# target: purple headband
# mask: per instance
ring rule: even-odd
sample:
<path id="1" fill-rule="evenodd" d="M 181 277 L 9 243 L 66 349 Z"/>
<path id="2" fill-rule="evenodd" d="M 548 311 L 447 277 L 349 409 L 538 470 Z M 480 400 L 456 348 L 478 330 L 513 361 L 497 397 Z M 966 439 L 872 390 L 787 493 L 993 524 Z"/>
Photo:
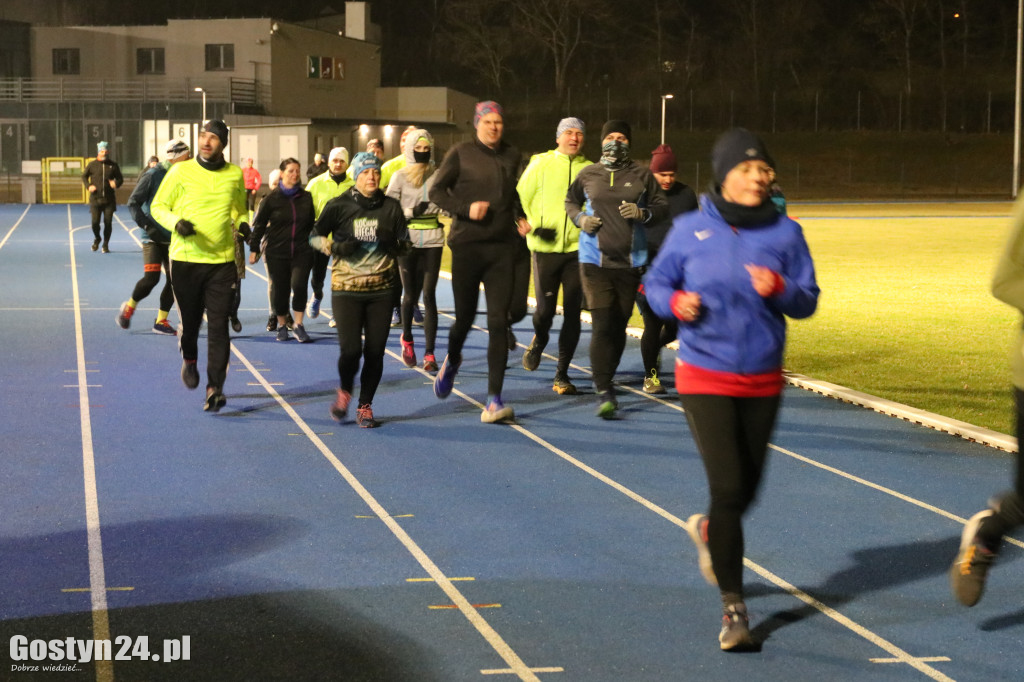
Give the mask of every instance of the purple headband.
<path id="1" fill-rule="evenodd" d="M 492 101 L 483 101 L 476 104 L 473 122 L 474 129 L 478 126 L 480 119 L 484 116 L 490 113 L 496 113 L 504 117 L 503 110 L 499 103 Z"/>

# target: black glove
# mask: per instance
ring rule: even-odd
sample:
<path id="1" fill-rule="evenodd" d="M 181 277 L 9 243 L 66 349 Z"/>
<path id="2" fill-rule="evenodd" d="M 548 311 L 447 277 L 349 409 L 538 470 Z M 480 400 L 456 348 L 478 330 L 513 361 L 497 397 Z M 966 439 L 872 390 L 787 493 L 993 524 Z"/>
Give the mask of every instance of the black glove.
<path id="1" fill-rule="evenodd" d="M 583 215 L 579 220 L 579 226 L 581 230 L 591 235 L 595 234 L 602 225 L 602 220 L 596 216 Z"/>
<path id="2" fill-rule="evenodd" d="M 244 241 L 248 242 L 252 234 L 252 231 L 250 226 L 247 222 L 243 222 L 238 225 L 237 231 Z"/>
<path id="3" fill-rule="evenodd" d="M 331 253 L 338 257 L 343 258 L 353 255 L 361 243 L 361 242 L 351 234 L 339 240 L 335 240 L 332 244 L 331 249 Z"/>
<path id="4" fill-rule="evenodd" d="M 557 231 L 553 228 L 534 228 L 532 232 L 538 239 L 546 241 L 554 241 L 557 236 Z"/>
<path id="5" fill-rule="evenodd" d="M 185 237 L 191 236 L 195 234 L 195 226 L 189 221 L 182 219 L 176 223 L 175 228 L 176 231 L 180 236 Z"/>
<path id="6" fill-rule="evenodd" d="M 412 212 L 413 217 L 418 217 L 423 215 L 427 210 L 429 206 L 429 201 L 424 201 L 420 202 L 413 207 Z"/>
<path id="7" fill-rule="evenodd" d="M 414 248 L 412 242 L 406 238 L 402 240 L 398 240 L 394 249 L 394 256 L 399 257 L 404 257 L 410 254 Z"/>

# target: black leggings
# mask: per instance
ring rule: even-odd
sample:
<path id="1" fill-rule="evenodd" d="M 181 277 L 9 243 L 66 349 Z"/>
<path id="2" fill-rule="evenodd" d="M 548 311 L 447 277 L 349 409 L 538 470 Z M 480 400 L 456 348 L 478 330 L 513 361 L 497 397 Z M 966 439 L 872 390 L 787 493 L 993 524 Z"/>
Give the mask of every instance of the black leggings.
<path id="1" fill-rule="evenodd" d="M 136 284 L 133 290 L 132 299 L 137 302 L 147 297 L 159 282 L 162 267 L 167 275 L 165 285 L 160 294 L 160 311 L 169 312 L 174 303 L 174 296 L 169 273 L 170 268 L 168 258 L 169 245 L 147 242 L 143 245 L 144 269 L 144 275 Z"/>
<path id="2" fill-rule="evenodd" d="M 362 358 L 363 364 L 360 379 L 360 393 L 358 399 L 358 406 L 371 404 L 382 376 L 386 346 L 389 334 L 394 297 L 392 290 L 378 295 L 353 295 L 335 291 L 332 295 L 332 313 L 336 321 L 340 352 L 338 362 L 338 370 L 341 388 L 349 393 L 353 391 L 355 377 Z"/>
<path id="3" fill-rule="evenodd" d="M 438 313 L 436 301 L 436 290 L 443 251 L 443 247 L 431 247 L 429 248 L 415 248 L 406 256 L 399 259 L 400 272 L 403 289 L 402 308 L 403 340 L 412 341 L 412 323 L 413 311 L 422 291 L 424 310 L 423 324 L 424 330 L 424 354 L 434 354 L 438 322 Z"/>
<path id="4" fill-rule="evenodd" d="M 528 312 L 528 302 L 531 267 L 531 253 L 527 247 L 524 238 L 517 238 L 514 254 L 511 293 L 509 304 L 509 324 L 513 325 L 524 319 Z"/>
<path id="5" fill-rule="evenodd" d="M 508 352 L 509 305 L 512 295 L 514 254 L 514 245 L 507 243 L 471 243 L 459 245 L 452 251 L 452 285 L 456 319 L 449 331 L 448 352 L 454 360 L 461 360 L 463 345 L 475 321 L 478 305 L 480 284 L 484 285 L 487 310 L 488 346 L 488 397 L 501 395 Z"/>
<path id="6" fill-rule="evenodd" d="M 678 328 L 676 320 L 666 320 L 658 316 L 651 308 L 647 301 L 645 294 L 638 292 L 636 298 L 636 302 L 644 323 L 644 329 L 640 342 L 641 354 L 646 376 L 650 376 L 652 370 L 659 370 L 658 361 L 661 348 L 676 339 Z"/>
<path id="7" fill-rule="evenodd" d="M 581 264 L 581 281 L 592 317 L 590 354 L 595 390 L 600 394 L 612 389 L 612 382 L 626 344 L 626 330 L 633 308 L 637 288 L 640 282 L 639 269 L 633 268 L 625 269 L 605 268 L 590 264 Z"/>
<path id="8" fill-rule="evenodd" d="M 100 219 L 102 215 L 104 225 L 102 240 L 104 244 L 108 244 L 112 234 L 112 220 L 115 207 L 115 203 L 108 203 L 101 206 L 94 203 L 90 203 L 91 219 L 91 225 L 95 240 L 98 241 L 101 239 L 100 226 Z"/>
<path id="9" fill-rule="evenodd" d="M 1002 537 L 1024 523 L 1024 455 L 1019 447 L 1016 456 L 1014 488 L 994 497 L 996 513 L 982 524 L 978 533 L 982 542 L 992 550 L 997 551 L 1002 543 Z M 1016 435 L 1019 443 L 1024 444 L 1024 391 L 1015 387 L 1014 394 L 1016 409 Z"/>
<path id="10" fill-rule="evenodd" d="M 270 281 L 270 295 L 271 305 L 274 315 L 285 316 L 289 313 L 289 295 L 291 295 L 291 310 L 300 312 L 305 310 L 308 296 L 308 284 L 310 272 L 313 262 L 311 253 L 307 253 L 288 258 L 280 258 L 270 257 L 266 258 L 266 266 Z"/>
<path id="11" fill-rule="evenodd" d="M 577 348 L 581 331 L 580 315 L 582 302 L 582 291 L 580 279 L 580 271 L 577 252 L 564 253 L 534 253 L 532 258 L 535 296 L 537 303 L 533 317 L 534 333 L 538 347 L 543 349 L 549 341 L 549 334 L 558 303 L 558 291 L 562 289 L 563 322 L 558 341 L 559 353 L 556 373 L 565 375 Z"/>
<path id="12" fill-rule="evenodd" d="M 322 300 L 324 294 L 323 290 L 326 278 L 330 257 L 318 251 L 314 251 L 310 279 L 312 289 L 314 297 L 318 300 Z"/>
<path id="13" fill-rule="evenodd" d="M 724 599 L 728 595 L 731 601 L 741 601 L 743 593 L 742 578 L 744 547 L 742 516 L 756 497 L 767 457 L 767 448 L 781 401 L 781 396 L 747 398 L 713 395 L 696 395 L 682 394 L 680 398 L 693 437 L 703 462 L 710 490 L 708 545 L 715 575 Z"/>
<path id="14" fill-rule="evenodd" d="M 193 263 L 179 261 L 171 261 L 171 279 L 183 328 L 178 340 L 182 356 L 186 360 L 196 360 L 198 356 L 198 336 L 204 313 L 207 317 L 208 351 L 207 388 L 222 389 L 226 377 L 230 352 L 230 340 L 228 332 L 229 314 L 238 281 L 235 261 L 219 264 Z"/>

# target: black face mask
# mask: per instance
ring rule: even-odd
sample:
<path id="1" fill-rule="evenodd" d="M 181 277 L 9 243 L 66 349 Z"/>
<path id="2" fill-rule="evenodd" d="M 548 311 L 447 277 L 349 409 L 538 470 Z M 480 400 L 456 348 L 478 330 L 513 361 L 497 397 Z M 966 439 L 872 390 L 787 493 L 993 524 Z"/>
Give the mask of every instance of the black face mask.
<path id="1" fill-rule="evenodd" d="M 414 161 L 417 163 L 428 163 L 430 160 L 431 152 L 430 150 L 424 151 L 417 151 L 413 150 Z"/>

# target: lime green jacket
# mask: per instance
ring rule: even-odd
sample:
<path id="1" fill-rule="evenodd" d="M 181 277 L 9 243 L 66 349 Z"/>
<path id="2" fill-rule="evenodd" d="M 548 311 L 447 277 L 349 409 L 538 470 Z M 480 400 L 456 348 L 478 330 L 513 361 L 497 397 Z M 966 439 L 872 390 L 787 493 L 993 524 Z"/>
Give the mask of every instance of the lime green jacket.
<path id="1" fill-rule="evenodd" d="M 1011 230 L 1003 252 L 997 265 L 992 285 L 992 293 L 999 300 L 1019 310 L 1024 314 L 1024 194 L 1017 201 L 1014 207 Z M 1011 358 L 1012 379 L 1015 387 L 1024 390 L 1024 326 L 1018 331 Z"/>
<path id="2" fill-rule="evenodd" d="M 553 149 L 533 156 L 518 182 L 517 189 L 524 210 L 532 228 L 555 229 L 555 239 L 551 240 L 538 238 L 533 232 L 527 235 L 527 244 L 531 251 L 547 253 L 565 253 L 578 251 L 579 228 L 566 216 L 565 203 L 567 191 L 581 169 L 589 165 L 589 161 L 581 155 L 570 157 Z"/>
<path id="3" fill-rule="evenodd" d="M 381 168 L 381 172 L 380 187 L 382 191 L 386 191 L 391 179 L 397 171 L 406 166 L 407 161 L 403 153 L 384 163 Z"/>
<path id="4" fill-rule="evenodd" d="M 338 183 L 333 180 L 329 172 L 318 175 L 307 184 L 306 189 L 311 195 L 313 199 L 315 219 L 319 218 L 328 201 L 342 194 L 354 185 L 354 181 L 347 175 L 345 179 Z"/>
<path id="5" fill-rule="evenodd" d="M 162 225 L 168 226 L 171 232 L 169 259 L 173 261 L 220 264 L 235 261 L 235 245 L 232 228 L 237 224 L 248 219 L 248 209 L 242 171 L 238 166 L 228 163 L 216 171 L 206 170 L 194 159 L 171 165 L 151 204 L 151 215 Z M 182 236 L 173 228 L 181 220 L 186 220 L 194 224 L 195 234 L 187 237 Z"/>

